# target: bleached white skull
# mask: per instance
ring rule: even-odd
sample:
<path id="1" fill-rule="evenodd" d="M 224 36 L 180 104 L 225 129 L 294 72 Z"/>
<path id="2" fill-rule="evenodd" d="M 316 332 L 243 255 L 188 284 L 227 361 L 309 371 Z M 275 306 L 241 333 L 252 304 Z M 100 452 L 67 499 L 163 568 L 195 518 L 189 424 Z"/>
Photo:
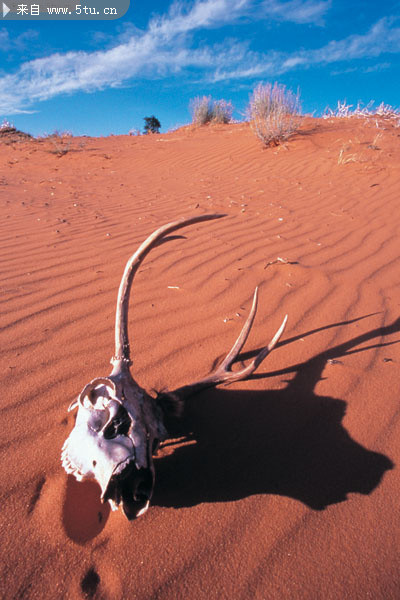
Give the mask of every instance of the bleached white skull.
<path id="1" fill-rule="evenodd" d="M 154 468 L 151 454 L 155 450 L 158 440 L 164 439 L 166 433 L 162 423 L 161 414 L 151 397 L 147 397 L 126 371 L 125 377 L 111 375 L 107 378 L 97 378 L 87 385 L 71 408 L 78 407 L 75 426 L 63 447 L 62 456 L 63 465 L 67 472 L 73 474 L 77 480 L 95 479 L 101 487 L 103 501 L 109 501 L 114 511 L 122 501 L 125 515 L 131 518 L 139 515 L 147 509 L 154 484 Z M 149 409 L 155 412 L 149 414 Z"/>
<path id="2" fill-rule="evenodd" d="M 164 236 L 181 227 L 194 223 L 224 216 L 220 215 L 204 215 L 186 219 L 177 220 L 162 227 L 149 236 L 127 263 L 120 285 L 117 304 L 115 332 L 115 355 L 111 360 L 113 370 L 109 376 L 97 378 L 88 383 L 68 410 L 78 409 L 74 427 L 62 449 L 62 466 L 79 481 L 92 478 L 100 484 L 102 501 L 109 501 L 114 511 L 122 504 L 125 515 L 130 519 L 142 514 L 147 510 L 153 492 L 155 476 L 154 472 L 153 455 L 161 441 L 167 438 L 165 420 L 167 416 L 180 416 L 186 398 L 208 387 L 244 379 L 251 375 L 277 343 L 284 329 L 287 316 L 272 340 L 246 368 L 233 372 L 229 369 L 236 359 L 248 336 L 255 316 L 257 305 L 257 288 L 254 295 L 253 305 L 247 321 L 233 347 L 219 367 L 208 377 L 170 392 L 160 394 L 155 398 L 146 393 L 135 381 L 130 372 L 131 363 L 127 325 L 129 296 L 133 278 L 140 264 L 151 248 Z"/>

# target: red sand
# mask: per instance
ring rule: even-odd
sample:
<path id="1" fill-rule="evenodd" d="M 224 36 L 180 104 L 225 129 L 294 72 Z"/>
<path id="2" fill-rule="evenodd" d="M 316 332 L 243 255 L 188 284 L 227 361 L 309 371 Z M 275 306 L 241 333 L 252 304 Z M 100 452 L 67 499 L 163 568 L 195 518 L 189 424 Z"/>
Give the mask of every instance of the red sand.
<path id="1" fill-rule="evenodd" d="M 386 121 L 354 119 L 306 120 L 301 132 L 282 147 L 264 149 L 246 124 L 199 129 L 185 128 L 170 134 L 142 137 L 74 138 L 62 145 L 56 140 L 0 142 L 1 348 L 1 598 L 198 599 L 397 599 L 399 595 L 399 431 L 400 293 L 399 129 Z M 144 238 L 157 227 L 178 217 L 213 212 L 227 212 L 227 218 L 191 226 L 179 233 L 186 237 L 169 241 L 150 252 L 134 282 L 130 315 L 135 377 L 147 389 L 173 388 L 207 374 L 236 338 L 248 310 L 255 285 L 260 285 L 259 310 L 242 359 L 247 359 L 270 338 L 287 312 L 290 320 L 281 342 L 252 379 L 199 396 L 188 405 L 188 425 L 193 428 L 194 439 L 166 444 L 156 461 L 156 491 L 149 511 L 133 523 L 99 503 L 99 489 L 95 483 L 77 483 L 62 471 L 59 451 L 73 424 L 74 415 L 66 415 L 69 404 L 91 378 L 109 374 L 117 290 L 126 260 Z"/>

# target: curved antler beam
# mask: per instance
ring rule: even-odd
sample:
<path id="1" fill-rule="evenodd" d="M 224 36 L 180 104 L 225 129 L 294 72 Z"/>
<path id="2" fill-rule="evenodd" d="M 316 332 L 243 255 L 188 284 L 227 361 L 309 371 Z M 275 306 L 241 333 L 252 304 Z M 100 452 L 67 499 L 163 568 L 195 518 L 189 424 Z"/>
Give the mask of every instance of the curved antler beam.
<path id="1" fill-rule="evenodd" d="M 141 245 L 128 261 L 123 274 L 118 293 L 115 328 L 115 354 L 111 361 L 114 366 L 120 367 L 131 364 L 129 339 L 128 334 L 128 312 L 130 291 L 134 277 L 142 261 L 152 248 L 166 235 L 180 228 L 196 223 L 208 220 L 217 219 L 226 216 L 225 214 L 206 214 L 188 218 L 182 218 L 164 225 L 151 234 Z"/>

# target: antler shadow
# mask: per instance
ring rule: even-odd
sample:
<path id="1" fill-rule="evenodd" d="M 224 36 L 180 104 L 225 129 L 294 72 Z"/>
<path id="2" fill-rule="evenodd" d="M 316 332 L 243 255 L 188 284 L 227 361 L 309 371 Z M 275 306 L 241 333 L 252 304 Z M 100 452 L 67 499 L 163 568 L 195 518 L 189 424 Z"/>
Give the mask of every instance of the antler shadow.
<path id="1" fill-rule="evenodd" d="M 327 361 L 355 352 L 365 351 L 367 347 L 357 348 L 362 343 L 400 331 L 400 318 L 390 325 L 374 329 L 289 368 L 272 374 L 255 374 L 254 378 L 283 374 L 296 373 L 285 389 L 276 391 L 235 391 L 225 388 L 207 391 L 189 401 L 184 425 L 187 432 L 191 431 L 196 443 L 177 447 L 173 453 L 156 461 L 158 480 L 153 504 L 177 508 L 191 506 L 204 502 L 232 501 L 255 494 L 274 494 L 287 496 L 300 501 L 315 510 L 322 510 L 332 504 L 344 501 L 351 492 L 369 494 L 377 487 L 386 471 L 394 467 L 392 461 L 384 455 L 367 449 L 351 438 L 342 423 L 346 408 L 345 400 L 315 394 L 314 389 L 320 378 Z M 325 328 L 347 324 L 336 323 Z M 303 338 L 316 332 L 307 332 Z M 374 347 L 386 345 L 378 342 Z"/>

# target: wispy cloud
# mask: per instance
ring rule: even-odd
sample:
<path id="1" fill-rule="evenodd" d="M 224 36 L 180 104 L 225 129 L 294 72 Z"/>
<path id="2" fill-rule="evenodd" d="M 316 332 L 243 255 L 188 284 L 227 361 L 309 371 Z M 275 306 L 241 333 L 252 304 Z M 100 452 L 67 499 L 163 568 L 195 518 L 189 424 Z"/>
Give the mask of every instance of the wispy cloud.
<path id="1" fill-rule="evenodd" d="M 309 23 L 322 24 L 324 15 L 331 6 L 331 0 L 203 0 L 199 0 L 189 9 L 185 9 L 185 5 L 178 1 L 172 5 L 167 15 L 153 20 L 151 25 L 157 33 L 176 34 L 195 30 L 201 28 L 213 28 L 232 23 L 244 18 L 251 20 L 257 20 L 264 19 L 285 21 L 304 24 Z"/>
<path id="2" fill-rule="evenodd" d="M 382 62 L 384 63 L 378 63 L 374 65 L 364 68 L 363 71 L 365 73 L 372 73 L 389 69 L 391 65 L 387 62 Z"/>
<path id="3" fill-rule="evenodd" d="M 304 68 L 319 65 L 327 65 L 333 63 L 345 62 L 374 57 L 389 53 L 400 53 L 400 28 L 395 26 L 395 19 L 383 18 L 375 24 L 363 35 L 357 34 L 338 41 L 331 41 L 320 49 L 304 50 L 289 54 L 274 52 L 264 55 L 260 54 L 252 56 L 252 70 L 260 76 L 271 76 L 278 75 L 297 68 Z M 246 67 L 237 65 L 231 70 L 226 70 L 218 67 L 213 75 L 214 81 L 228 80 L 232 78 L 246 77 Z"/>
<path id="4" fill-rule="evenodd" d="M 37 39 L 38 35 L 36 31 L 32 30 L 28 30 L 24 32 L 19 35 L 14 37 L 10 36 L 9 32 L 5 27 L 0 30 L 0 52 L 8 53 L 11 51 L 16 51 L 20 52 L 24 50 L 31 44 L 33 40 Z"/>
<path id="5" fill-rule="evenodd" d="M 23 63 L 16 72 L 0 77 L 0 113 L 11 114 L 24 111 L 35 103 L 63 94 L 70 94 L 80 91 L 89 92 L 127 84 L 137 79 L 174 76 L 202 78 L 209 81 L 236 80 L 272 76 L 293 69 L 400 51 L 400 29 L 395 27 L 395 22 L 389 19 L 382 19 L 363 35 L 353 35 L 342 40 L 330 42 L 322 48 L 290 53 L 271 51 L 262 53 L 252 51 L 249 42 L 227 39 L 219 44 L 196 46 L 194 40 L 196 31 L 222 27 L 252 18 L 271 20 L 283 20 L 298 24 L 320 25 L 330 5 L 330 1 L 308 0 L 196 0 L 190 4 L 175 2 L 165 15 L 154 17 L 143 32 L 134 27 L 125 29 L 112 47 L 92 52 L 75 51 L 64 53 L 55 53 L 45 57 Z"/>
<path id="6" fill-rule="evenodd" d="M 379 56 L 384 53 L 400 52 L 400 27 L 394 27 L 396 20 L 389 18 L 381 18 L 365 35 L 352 35 L 343 40 L 337 41 L 332 41 L 324 47 L 318 50 L 303 53 L 305 58 L 309 63 L 327 63 Z"/>
<path id="7" fill-rule="evenodd" d="M 291 0 L 284 2 L 280 2 L 276 0 L 264 0 L 262 7 L 265 15 L 271 18 L 284 21 L 289 21 L 300 24 L 313 23 L 321 26 L 324 22 L 324 17 L 331 5 L 331 0 L 316 1 L 312 0 Z"/>

